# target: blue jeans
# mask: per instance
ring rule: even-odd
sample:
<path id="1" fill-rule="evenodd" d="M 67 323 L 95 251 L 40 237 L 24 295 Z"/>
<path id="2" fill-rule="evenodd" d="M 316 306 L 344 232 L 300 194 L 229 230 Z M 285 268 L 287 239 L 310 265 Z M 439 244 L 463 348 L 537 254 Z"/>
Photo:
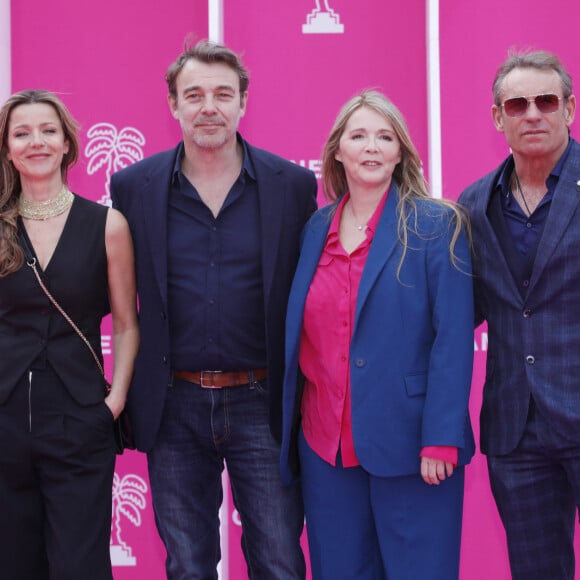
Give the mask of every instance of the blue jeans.
<path id="1" fill-rule="evenodd" d="M 269 426 L 268 395 L 262 383 L 219 389 L 208 389 L 174 378 L 174 385 L 168 391 L 161 428 L 155 445 L 147 456 L 156 524 L 167 551 L 166 571 L 168 580 L 217 579 L 216 568 L 221 556 L 218 512 L 223 499 L 221 476 L 226 461 L 234 502 L 242 523 L 242 547 L 250 579 L 276 580 L 304 579 L 305 575 L 305 561 L 299 542 L 304 520 L 301 494 L 299 485 L 287 487 L 282 484 L 279 471 L 279 445 L 272 437 Z"/>

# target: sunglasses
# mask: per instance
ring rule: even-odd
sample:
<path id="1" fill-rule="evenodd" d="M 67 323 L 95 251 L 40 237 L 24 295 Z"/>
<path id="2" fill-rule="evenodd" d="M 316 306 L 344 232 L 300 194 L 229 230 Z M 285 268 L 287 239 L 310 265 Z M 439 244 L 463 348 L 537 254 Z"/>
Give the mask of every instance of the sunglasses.
<path id="1" fill-rule="evenodd" d="M 560 101 L 562 98 L 555 94 L 542 94 L 528 97 L 523 96 L 511 98 L 506 100 L 500 106 L 509 117 L 516 117 L 524 115 L 528 108 L 529 104 L 533 102 L 538 110 L 543 114 L 548 114 L 553 113 L 558 110 Z"/>

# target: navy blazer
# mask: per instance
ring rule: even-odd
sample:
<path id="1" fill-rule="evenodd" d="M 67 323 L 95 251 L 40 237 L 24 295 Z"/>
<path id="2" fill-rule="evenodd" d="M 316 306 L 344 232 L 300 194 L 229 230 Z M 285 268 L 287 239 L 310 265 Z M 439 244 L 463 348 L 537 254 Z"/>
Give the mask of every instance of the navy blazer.
<path id="1" fill-rule="evenodd" d="M 488 342 L 487 365 L 481 414 L 481 447 L 484 454 L 499 455 L 510 453 L 517 445 L 525 428 L 531 394 L 539 411 L 555 429 L 575 444 L 580 442 L 580 145 L 574 141 L 558 181 L 538 247 L 530 279 L 525 282 L 514 278 L 502 250 L 500 242 L 488 216 L 488 207 L 499 176 L 507 162 L 466 189 L 459 199 L 470 214 L 474 240 L 474 281 L 477 324 L 488 320 Z M 521 284 L 527 284 L 527 290 L 522 293 Z"/>
<path id="2" fill-rule="evenodd" d="M 113 203 L 127 218 L 135 244 L 141 343 L 128 400 L 128 409 L 134 426 L 138 448 L 143 451 L 149 451 L 155 443 L 161 420 L 167 388 L 171 383 L 169 326 L 167 300 L 167 212 L 170 183 L 178 149 L 177 148 L 154 155 L 113 175 L 111 179 L 111 195 Z M 249 156 L 255 170 L 258 187 L 262 248 L 262 267 L 265 308 L 268 377 L 267 381 L 270 400 L 270 424 L 274 438 L 281 439 L 281 395 L 284 361 L 284 330 L 286 305 L 293 273 L 298 259 L 300 231 L 316 207 L 317 182 L 312 172 L 270 153 L 248 145 Z"/>
<path id="3" fill-rule="evenodd" d="M 470 253 L 466 236 L 462 234 L 456 245 L 456 253 L 461 261 L 461 271 L 451 264 L 449 250 L 451 232 L 449 227 L 450 211 L 430 200 L 417 200 L 418 230 L 421 236 L 409 231 L 409 247 L 398 278 L 397 273 L 402 251 L 397 229 L 397 189 L 392 187 L 374 236 L 359 286 L 350 354 L 353 435 L 356 454 L 362 467 L 375 476 L 397 476 L 418 472 L 421 468 L 419 454 L 423 446 L 455 446 L 459 448 L 459 465 L 468 463 L 474 452 L 473 436 L 468 413 L 468 404 L 473 362 L 473 296 Z M 324 245 L 336 204 L 322 209 L 313 216 L 305 228 L 300 258 L 289 299 L 286 332 L 286 368 L 283 393 L 283 434 L 281 468 L 283 480 L 289 483 L 299 472 L 296 450 L 296 438 L 299 427 L 302 384 L 298 361 L 305 300 Z"/>

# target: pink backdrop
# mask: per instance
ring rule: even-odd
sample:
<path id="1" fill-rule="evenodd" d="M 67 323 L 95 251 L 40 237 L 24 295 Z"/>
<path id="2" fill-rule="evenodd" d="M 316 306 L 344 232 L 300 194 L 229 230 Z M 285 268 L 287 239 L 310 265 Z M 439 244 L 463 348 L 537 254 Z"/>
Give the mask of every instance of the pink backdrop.
<path id="1" fill-rule="evenodd" d="M 580 4 L 573 0 L 554 0 L 547 5 L 539 0 L 517 0 L 509 2 L 494 0 L 466 2 L 462 0 L 442 0 L 440 13 L 443 196 L 455 199 L 465 187 L 497 166 L 509 153 L 503 135 L 497 132 L 492 124 L 490 110 L 492 103 L 491 84 L 498 66 L 505 58 L 511 46 L 543 48 L 553 51 L 559 55 L 575 80 L 577 95 L 580 84 L 580 64 L 578 60 L 577 25 L 580 14 Z M 492 499 L 487 478 L 485 458 L 478 452 L 466 473 L 466 494 L 462 551 L 461 578 L 465 580 L 506 580 L 510 578 L 504 532 Z M 478 419 L 485 372 L 486 340 L 485 328 L 476 332 L 475 366 L 471 400 L 471 414 L 476 431 L 476 441 L 479 435 Z M 580 547 L 580 534 L 576 532 L 577 555 Z M 578 135 L 578 121 L 572 131 L 573 137 Z M 580 564 L 577 562 L 576 574 L 580 578 Z"/>
<path id="2" fill-rule="evenodd" d="M 319 172 L 321 148 L 340 105 L 363 87 L 377 87 L 388 94 L 401 107 L 428 172 L 425 2 L 421 0 L 328 0 L 333 13 L 313 18 L 316 0 L 284 2 L 223 0 L 225 43 L 243 54 L 251 75 L 249 106 L 241 128 L 248 140 Z M 180 137 L 178 126 L 168 112 L 163 72 L 180 51 L 187 34 L 206 38 L 208 14 L 206 0 L 138 0 L 86 2 L 75 0 L 12 0 L 12 89 L 43 87 L 59 93 L 81 124 L 83 155 L 70 180 L 75 191 L 87 197 L 107 203 L 109 174 L 120 167 L 175 144 Z M 455 200 L 465 186 L 497 165 L 507 152 L 503 137 L 495 132 L 490 119 L 491 81 L 496 68 L 511 45 L 543 47 L 558 52 L 579 83 L 580 67 L 576 40 L 580 8 L 576 0 L 553 0 L 548 6 L 539 0 L 479 1 L 440 0 L 443 195 Z M 114 495 L 114 512 L 111 548 L 116 579 L 158 580 L 163 577 L 164 550 L 154 528 L 145 456 L 130 451 L 118 459 Z M 484 458 L 478 454 L 467 471 L 461 580 L 505 580 L 509 578 L 503 530 L 490 494 Z M 228 538 L 226 573 L 234 580 L 247 578 L 239 546 L 240 529 L 229 497 L 224 520 Z M 475 332 L 476 359 L 471 406 L 476 432 L 487 344 L 485 330 Z M 110 323 L 103 326 L 103 349 L 110 354 Z"/>

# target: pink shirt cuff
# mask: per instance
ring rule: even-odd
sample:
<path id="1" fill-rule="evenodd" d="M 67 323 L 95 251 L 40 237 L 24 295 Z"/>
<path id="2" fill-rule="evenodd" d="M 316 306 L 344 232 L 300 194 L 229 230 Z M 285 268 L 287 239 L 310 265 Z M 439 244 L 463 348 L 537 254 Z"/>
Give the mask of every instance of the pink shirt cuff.
<path id="1" fill-rule="evenodd" d="M 420 457 L 427 457 L 451 463 L 457 466 L 458 456 L 458 448 L 451 446 L 426 446 L 421 450 Z"/>

